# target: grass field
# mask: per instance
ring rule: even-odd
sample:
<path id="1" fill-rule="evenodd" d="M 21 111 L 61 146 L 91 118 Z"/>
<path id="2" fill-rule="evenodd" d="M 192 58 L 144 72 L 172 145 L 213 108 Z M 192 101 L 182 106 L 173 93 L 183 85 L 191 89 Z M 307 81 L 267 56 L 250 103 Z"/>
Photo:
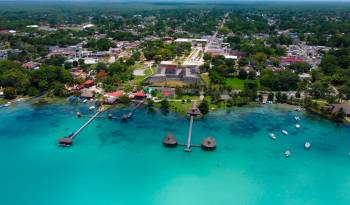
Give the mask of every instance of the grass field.
<path id="1" fill-rule="evenodd" d="M 162 86 L 167 87 L 175 87 L 179 86 L 180 87 L 188 84 L 185 83 L 180 81 L 166 81 L 168 82 L 164 82 L 152 83 L 153 86 L 164 87 Z"/>
<path id="2" fill-rule="evenodd" d="M 154 68 L 147 67 L 146 69 L 145 67 L 145 65 L 141 64 L 137 64 L 133 66 L 133 70 L 141 69 L 145 68 L 145 73 L 145 75 L 143 76 L 135 76 L 134 81 L 134 83 L 139 84 L 141 84 L 146 78 L 150 76 L 155 72 Z"/>
<path id="3" fill-rule="evenodd" d="M 189 109 L 191 108 L 192 104 L 192 102 L 186 103 L 188 102 L 182 103 L 184 102 L 178 102 L 170 101 L 169 103 L 170 107 L 170 111 L 175 112 L 181 113 L 182 114 L 186 114 Z"/>
<path id="4" fill-rule="evenodd" d="M 227 78 L 226 81 L 226 85 L 230 87 L 232 89 L 239 90 L 243 90 L 244 88 L 244 83 L 247 81 L 247 82 L 252 81 L 254 82 L 255 80 L 244 80 L 236 78 Z M 259 83 L 258 80 L 257 82 Z M 260 87 L 259 84 L 258 86 Z"/>
<path id="5" fill-rule="evenodd" d="M 201 76 L 201 78 L 205 84 L 206 85 L 208 86 L 210 84 L 210 80 L 208 74 L 209 73 L 202 73 Z"/>
<path id="6" fill-rule="evenodd" d="M 245 80 L 243 80 L 236 78 L 229 78 L 227 79 L 226 80 L 226 85 L 230 87 L 232 89 L 243 90 L 244 86 L 244 84 Z"/>

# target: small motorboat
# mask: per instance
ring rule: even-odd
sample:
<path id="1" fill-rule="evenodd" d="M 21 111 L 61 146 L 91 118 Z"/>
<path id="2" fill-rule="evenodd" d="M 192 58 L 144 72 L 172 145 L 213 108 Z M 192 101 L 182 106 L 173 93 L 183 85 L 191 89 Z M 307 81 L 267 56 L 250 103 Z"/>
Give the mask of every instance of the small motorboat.
<path id="1" fill-rule="evenodd" d="M 302 126 L 300 124 L 296 124 L 295 126 L 296 128 L 300 128 Z"/>
<path id="2" fill-rule="evenodd" d="M 284 130 L 282 130 L 282 133 L 285 135 L 289 135 L 288 131 Z"/>
<path id="3" fill-rule="evenodd" d="M 8 102 L 2 106 L 6 107 L 9 107 L 11 104 L 11 102 Z"/>
<path id="4" fill-rule="evenodd" d="M 274 140 L 276 139 L 276 135 L 274 133 L 270 133 L 270 137 Z"/>
<path id="5" fill-rule="evenodd" d="M 298 112 L 302 110 L 300 109 L 302 108 L 299 107 L 295 108 L 295 111 L 299 111 Z"/>
<path id="6" fill-rule="evenodd" d="M 309 142 L 305 142 L 304 147 L 306 149 L 310 149 L 311 147 L 311 143 Z"/>
<path id="7" fill-rule="evenodd" d="M 87 101 L 87 99 L 85 99 L 81 102 L 86 103 Z"/>
<path id="8" fill-rule="evenodd" d="M 290 150 L 286 150 L 284 154 L 285 154 L 286 158 L 287 157 L 291 156 L 291 151 Z"/>
<path id="9" fill-rule="evenodd" d="M 90 105 L 89 110 L 94 110 L 95 108 L 95 106 L 91 106 Z"/>
<path id="10" fill-rule="evenodd" d="M 296 116 L 294 117 L 296 121 L 300 121 L 300 117 Z"/>

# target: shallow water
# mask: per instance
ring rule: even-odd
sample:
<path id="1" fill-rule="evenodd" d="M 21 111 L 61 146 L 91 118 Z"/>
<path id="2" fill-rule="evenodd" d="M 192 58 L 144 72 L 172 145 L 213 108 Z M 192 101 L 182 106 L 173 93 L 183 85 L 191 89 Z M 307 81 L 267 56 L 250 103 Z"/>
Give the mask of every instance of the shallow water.
<path id="1" fill-rule="evenodd" d="M 71 148 L 61 148 L 56 145 L 57 139 L 74 131 L 85 122 L 86 118 L 77 119 L 74 115 L 77 110 L 88 114 L 87 105 L 56 105 L 33 107 L 27 104 L 23 104 L 13 107 L 0 109 L 0 159 L 2 163 L 0 171 L 0 205 L 51 205 L 80 204 L 84 205 L 155 204 L 163 205 L 212 204 L 248 204 L 260 205 L 283 204 L 294 205 L 306 204 L 311 205 L 350 204 L 350 134 L 350 127 L 332 123 L 314 116 L 308 116 L 274 106 L 255 108 L 238 108 L 228 112 L 222 111 L 211 114 L 204 119 L 194 121 L 193 144 L 199 144 L 203 138 L 210 135 L 216 138 L 218 146 L 216 152 L 204 152 L 195 147 L 191 153 L 185 153 L 182 147 L 167 149 L 161 145 L 162 138 L 168 133 L 173 133 L 181 143 L 185 143 L 188 126 L 188 120 L 175 114 L 164 115 L 157 112 L 149 112 L 145 109 L 137 110 L 133 118 L 126 123 L 101 119 L 95 120 L 76 138 Z M 295 128 L 294 115 L 302 116 L 300 129 Z M 312 142 L 312 148 L 307 151 L 303 147 L 306 140 Z M 286 149 L 293 151 L 291 158 L 285 158 L 283 154 Z M 269 132 L 274 132 L 277 137 L 276 142 L 269 138 Z M 281 129 L 289 130 L 289 136 L 281 135 Z M 114 115 L 119 115 L 126 110 L 113 110 Z"/>

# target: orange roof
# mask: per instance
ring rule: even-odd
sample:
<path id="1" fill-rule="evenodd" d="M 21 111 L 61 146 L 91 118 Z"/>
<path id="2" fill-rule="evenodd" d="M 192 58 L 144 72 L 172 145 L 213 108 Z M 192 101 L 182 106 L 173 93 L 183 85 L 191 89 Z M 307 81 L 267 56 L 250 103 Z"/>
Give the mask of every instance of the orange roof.
<path id="1" fill-rule="evenodd" d="M 124 91 L 116 91 L 114 92 L 106 93 L 106 95 L 116 97 L 120 97 L 124 95 L 125 94 Z"/>
<path id="2" fill-rule="evenodd" d="M 135 97 L 144 97 L 147 95 L 143 92 L 137 92 L 133 94 Z"/>
<path id="3" fill-rule="evenodd" d="M 92 80 L 87 80 L 83 83 L 86 85 L 93 84 L 95 82 Z"/>

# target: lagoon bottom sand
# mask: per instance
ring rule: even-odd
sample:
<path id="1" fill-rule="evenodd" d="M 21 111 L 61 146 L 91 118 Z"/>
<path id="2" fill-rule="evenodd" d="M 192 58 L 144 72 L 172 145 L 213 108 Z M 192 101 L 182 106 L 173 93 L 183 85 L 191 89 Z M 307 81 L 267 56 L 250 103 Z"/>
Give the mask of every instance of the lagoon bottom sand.
<path id="1" fill-rule="evenodd" d="M 169 133 L 174 134 L 180 142 L 186 142 L 188 119 L 171 113 L 166 115 L 141 109 L 137 110 L 133 118 L 126 123 L 99 119 L 95 120 L 75 138 L 73 147 L 67 148 L 57 147 L 57 139 L 78 129 L 87 119 L 74 117 L 75 111 L 88 112 L 84 105 L 69 105 L 65 104 L 33 107 L 27 103 L 0 110 L 0 205 L 97 205 L 137 205 L 141 204 L 162 205 L 209 205 L 213 204 L 268 205 L 275 204 L 284 205 L 327 205 L 331 204 L 350 205 L 350 128 L 344 125 L 338 125 L 319 118 L 272 106 L 257 108 L 239 108 L 229 112 L 223 111 L 212 113 L 204 119 L 194 121 L 192 142 L 198 145 L 205 136 L 212 136 L 216 138 L 218 147 L 215 152 L 205 152 L 193 147 L 192 153 L 185 153 L 182 147 L 172 149 L 164 148 L 161 143 L 164 136 Z M 294 116 L 301 115 L 301 128 L 296 130 Z M 303 148 L 305 141 L 309 141 L 313 144 L 309 151 Z M 291 158 L 285 158 L 284 152 L 287 148 L 293 152 Z M 268 136 L 272 131 L 278 138 L 274 141 Z M 282 135 L 281 129 L 289 130 L 289 136 Z M 124 110 L 113 110 L 115 115 L 121 114 Z"/>

